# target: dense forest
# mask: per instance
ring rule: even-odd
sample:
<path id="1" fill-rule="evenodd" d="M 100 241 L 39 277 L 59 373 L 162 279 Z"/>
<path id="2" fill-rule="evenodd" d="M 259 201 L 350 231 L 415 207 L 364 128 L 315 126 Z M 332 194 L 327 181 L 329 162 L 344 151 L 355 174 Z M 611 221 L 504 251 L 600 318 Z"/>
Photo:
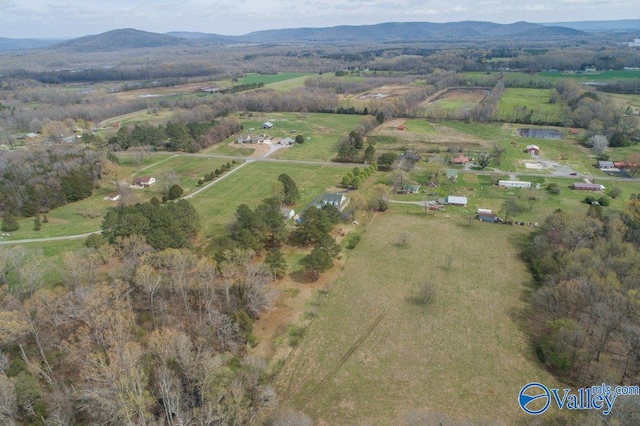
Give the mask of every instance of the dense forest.
<path id="1" fill-rule="evenodd" d="M 566 379 L 579 385 L 606 382 L 632 384 L 640 371 L 640 332 L 638 294 L 640 287 L 640 221 L 638 200 L 634 198 L 629 202 L 634 216 L 607 210 L 600 206 L 591 206 L 584 221 L 572 221 L 562 212 L 553 213 L 532 236 L 524 252 L 537 283 L 534 297 L 530 324 L 538 357 L 554 371 Z"/>
<path id="2" fill-rule="evenodd" d="M 0 158 L 0 212 L 7 212 L 14 215 L 31 217 L 70 202 L 77 201 L 89 196 L 102 177 L 102 170 L 105 153 L 84 148 L 64 146 L 53 146 L 47 148 L 35 149 L 28 151 L 12 151 L 4 153 Z"/>

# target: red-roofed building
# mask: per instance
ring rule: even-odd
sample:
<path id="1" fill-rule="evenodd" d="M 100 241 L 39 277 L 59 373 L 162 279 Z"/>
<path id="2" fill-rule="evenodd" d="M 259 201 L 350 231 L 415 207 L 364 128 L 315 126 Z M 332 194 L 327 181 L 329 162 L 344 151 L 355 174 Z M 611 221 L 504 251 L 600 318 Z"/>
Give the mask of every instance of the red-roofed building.
<path id="1" fill-rule="evenodd" d="M 406 130 L 406 126 L 404 124 L 400 124 L 402 125 L 397 126 L 396 130 L 398 130 L 402 131 Z"/>
<path id="2" fill-rule="evenodd" d="M 466 164 L 470 162 L 470 159 L 462 154 L 463 153 L 458 153 L 458 155 L 454 158 L 452 159 L 452 163 L 455 164 Z"/>

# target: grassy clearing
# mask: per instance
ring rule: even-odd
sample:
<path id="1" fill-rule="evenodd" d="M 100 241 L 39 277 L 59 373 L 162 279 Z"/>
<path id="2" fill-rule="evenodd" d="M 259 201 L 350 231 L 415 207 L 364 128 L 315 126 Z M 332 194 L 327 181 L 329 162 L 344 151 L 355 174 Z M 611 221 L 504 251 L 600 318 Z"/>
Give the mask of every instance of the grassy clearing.
<path id="1" fill-rule="evenodd" d="M 358 115 L 348 115 L 313 113 L 272 113 L 268 114 L 255 114 L 251 117 L 241 118 L 245 132 L 253 134 L 265 133 L 272 137 L 282 138 L 289 137 L 293 139 L 298 135 L 304 136 L 306 141 L 302 144 L 297 144 L 285 150 L 278 151 L 275 157 L 286 159 L 297 159 L 327 161 L 331 160 L 336 154 L 336 144 L 341 137 L 345 136 L 356 127 L 362 116 Z M 267 121 L 273 122 L 274 128 L 267 130 L 261 129 L 262 123 Z M 311 140 L 306 140 L 307 136 Z"/>
<path id="2" fill-rule="evenodd" d="M 470 111 L 481 101 L 488 91 L 486 90 L 472 90 L 450 89 L 422 107 L 426 114 L 430 116 L 454 116 L 458 114 L 464 114 Z"/>
<path id="3" fill-rule="evenodd" d="M 109 207 L 114 207 L 117 203 L 102 199 L 112 192 L 112 188 L 102 187 L 95 190 L 92 196 L 86 199 L 59 207 L 47 213 L 48 223 L 42 223 L 42 228 L 38 231 L 33 230 L 34 218 L 24 218 L 19 220 L 20 229 L 11 233 L 10 237 L 5 237 L 5 240 L 16 240 L 38 238 L 44 238 L 62 236 L 68 236 L 92 232 L 100 229 L 104 215 Z"/>
<path id="4" fill-rule="evenodd" d="M 301 201 L 293 207 L 297 212 L 328 188 L 335 187 L 340 181 L 345 172 L 345 167 L 321 166 L 315 166 L 260 162 L 256 162 L 245 166 L 240 170 L 192 199 L 193 204 L 199 212 L 201 220 L 203 234 L 207 236 L 212 234 L 218 235 L 223 232 L 224 228 L 233 221 L 236 209 L 239 205 L 245 203 L 253 208 L 264 199 L 271 196 L 274 184 L 281 173 L 288 173 L 296 183 L 299 189 Z"/>
<path id="5" fill-rule="evenodd" d="M 308 79 L 306 78 L 313 77 L 309 75 L 304 75 L 302 76 L 272 83 L 269 83 L 266 87 L 282 92 L 304 87 L 304 82 Z"/>
<path id="6" fill-rule="evenodd" d="M 275 74 L 264 74 L 250 73 L 245 77 L 238 80 L 238 84 L 251 84 L 264 83 L 265 85 L 284 81 L 301 77 L 305 77 L 311 75 L 307 73 L 283 72 Z"/>
<path id="7" fill-rule="evenodd" d="M 533 123 L 546 123 L 563 121 L 564 115 L 562 103 L 549 103 L 553 89 L 523 89 L 507 88 L 499 101 L 497 110 L 495 115 L 501 120 L 508 121 L 524 120 L 526 118 Z"/>
<path id="8" fill-rule="evenodd" d="M 206 174 L 212 172 L 231 160 L 212 158 L 207 158 L 184 155 L 179 155 L 157 163 L 145 169 L 140 175 L 154 176 L 157 180 L 158 184 L 144 190 L 144 193 L 153 194 L 160 197 L 163 195 L 168 182 L 167 178 L 170 174 L 178 178 L 176 183 L 182 187 L 184 191 L 184 196 L 198 189 L 196 182 Z"/>
<path id="9" fill-rule="evenodd" d="M 238 146 L 230 145 L 232 141 L 231 138 L 223 142 L 213 145 L 199 152 L 201 153 L 210 154 L 224 155 L 242 157 L 246 157 L 250 156 L 254 153 L 255 149 L 254 148 Z"/>
<path id="10" fill-rule="evenodd" d="M 150 113 L 147 109 L 115 117 L 104 121 L 100 123 L 100 127 L 109 127 L 114 123 L 119 122 L 123 125 L 131 125 L 143 123 L 155 126 L 161 124 L 165 124 L 173 115 L 173 111 L 169 110 L 161 110 L 156 113 Z"/>
<path id="11" fill-rule="evenodd" d="M 610 71 L 604 71 L 584 73 L 555 72 L 540 72 L 536 75 L 549 79 L 569 78 L 579 80 L 586 80 L 590 81 L 594 80 L 601 81 L 607 81 L 619 79 L 635 79 L 640 78 L 640 71 L 634 70 L 614 70 Z"/>
<path id="12" fill-rule="evenodd" d="M 276 381 L 277 390 L 286 402 L 313 417 L 320 424 L 401 424 L 413 409 L 442 412 L 455 419 L 511 424 L 526 420 L 516 401 L 520 387 L 533 380 L 555 385 L 555 379 L 539 366 L 521 328 L 526 314 L 523 299 L 530 277 L 512 245 L 523 237 L 526 229 L 475 223 L 469 228 L 455 219 L 388 212 L 375 218 L 356 249 L 351 252 L 341 278 L 334 285 L 296 351 L 291 355 Z M 436 287 L 436 297 L 432 305 L 418 306 L 409 300 L 426 280 Z M 396 239 L 402 231 L 411 235 L 405 247 L 397 246 Z"/>

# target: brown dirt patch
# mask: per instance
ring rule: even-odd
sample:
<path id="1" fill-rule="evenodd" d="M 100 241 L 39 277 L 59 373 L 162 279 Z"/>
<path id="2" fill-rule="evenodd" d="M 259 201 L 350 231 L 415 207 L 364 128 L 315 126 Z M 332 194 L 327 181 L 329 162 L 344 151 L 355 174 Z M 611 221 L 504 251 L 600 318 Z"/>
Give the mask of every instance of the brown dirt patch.
<path id="1" fill-rule="evenodd" d="M 218 87 L 219 83 L 215 81 L 209 81 L 207 82 L 200 82 L 168 87 L 157 87 L 140 89 L 117 93 L 117 98 L 124 100 L 134 100 L 146 95 L 152 95 L 167 96 L 185 94 L 205 93 L 200 89 L 207 87 Z"/>
<path id="2" fill-rule="evenodd" d="M 277 368 L 278 363 L 284 361 L 294 349 L 289 344 L 288 331 L 291 326 L 307 327 L 309 323 L 313 320 L 312 316 L 305 318 L 305 313 L 310 312 L 316 309 L 312 305 L 320 292 L 328 292 L 331 285 L 338 277 L 344 266 L 344 258 L 334 261 L 334 267 L 316 280 L 310 277 L 301 280 L 297 274 L 292 274 L 282 279 L 271 282 L 270 287 L 279 294 L 271 309 L 262 313 L 260 317 L 254 324 L 254 333 L 259 343 L 254 347 L 249 349 L 249 353 L 254 356 L 258 356 L 266 360 L 270 370 Z"/>

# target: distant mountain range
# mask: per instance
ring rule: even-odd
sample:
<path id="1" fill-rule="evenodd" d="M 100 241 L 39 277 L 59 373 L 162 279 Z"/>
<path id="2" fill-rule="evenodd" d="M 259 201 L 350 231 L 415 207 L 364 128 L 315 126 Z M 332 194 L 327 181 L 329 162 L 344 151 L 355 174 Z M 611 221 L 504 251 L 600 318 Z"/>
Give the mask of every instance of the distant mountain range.
<path id="1" fill-rule="evenodd" d="M 637 32 L 640 27 L 640 20 L 624 20 L 620 21 L 594 21 L 539 24 L 524 22 L 509 24 L 473 21 L 445 23 L 409 22 L 354 26 L 342 26 L 319 28 L 296 28 L 258 31 L 240 36 L 228 36 L 196 32 L 173 32 L 161 34 L 131 29 L 120 29 L 60 42 L 48 40 L 0 38 L 0 51 L 6 51 L 39 48 L 79 52 L 115 51 L 125 49 L 196 45 L 206 43 L 226 44 L 237 43 L 269 44 L 280 43 L 338 43 L 361 42 L 427 42 L 480 41 L 484 40 L 537 41 L 586 37 L 588 32 L 613 32 L 636 31 L 636 36 L 640 36 Z"/>

